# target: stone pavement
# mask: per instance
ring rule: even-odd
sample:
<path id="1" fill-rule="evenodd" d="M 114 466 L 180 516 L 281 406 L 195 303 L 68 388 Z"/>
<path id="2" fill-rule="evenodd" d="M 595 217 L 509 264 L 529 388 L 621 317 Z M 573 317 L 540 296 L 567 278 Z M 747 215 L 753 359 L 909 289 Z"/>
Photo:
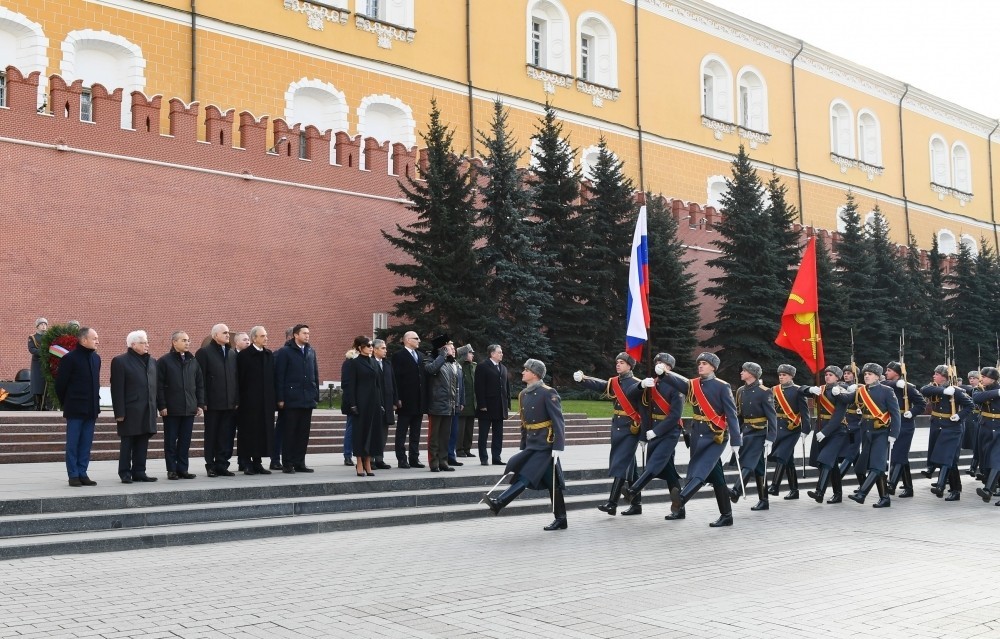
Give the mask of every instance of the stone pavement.
<path id="1" fill-rule="evenodd" d="M 736 526 L 715 531 L 706 525 L 718 515 L 713 500 L 692 501 L 685 521 L 664 522 L 663 504 L 655 504 L 639 517 L 610 517 L 593 509 L 570 512 L 570 529 L 547 534 L 540 528 L 550 520 L 546 515 L 500 516 L 463 521 L 125 552 L 24 559 L 0 563 L 0 637 L 74 638 L 439 637 L 738 637 L 755 638 L 796 637 L 960 638 L 1000 636 L 1000 598 L 991 579 L 1000 571 L 1000 549 L 993 545 L 1000 509 L 976 499 L 969 479 L 962 502 L 946 503 L 928 493 L 929 480 L 917 477 L 917 496 L 881 511 L 849 502 L 834 506 L 774 499 L 769 512 L 752 513 L 744 500 L 735 507 Z"/>

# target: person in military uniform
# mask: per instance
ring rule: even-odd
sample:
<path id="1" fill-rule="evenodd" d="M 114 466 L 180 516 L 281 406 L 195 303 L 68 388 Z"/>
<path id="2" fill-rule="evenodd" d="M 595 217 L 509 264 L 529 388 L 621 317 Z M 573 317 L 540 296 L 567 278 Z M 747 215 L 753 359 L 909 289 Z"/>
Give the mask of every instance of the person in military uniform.
<path id="1" fill-rule="evenodd" d="M 979 406 L 974 403 L 974 407 L 972 412 L 965 422 L 961 449 L 972 450 L 972 459 L 967 473 L 973 477 L 977 477 L 978 460 L 979 456 L 978 443 L 981 419 Z M 968 384 L 959 385 L 969 397 L 982 388 L 981 375 L 978 370 L 968 371 L 967 378 Z"/>
<path id="2" fill-rule="evenodd" d="M 900 414 L 895 392 L 880 383 L 884 369 L 878 363 L 866 363 L 862 368 L 863 384 L 855 387 L 846 399 L 861 406 L 862 446 L 858 459 L 855 463 L 857 472 L 864 473 L 864 478 L 858 491 L 848 497 L 853 501 L 863 505 L 872 486 L 876 486 L 880 498 L 873 508 L 883 508 L 891 506 L 891 499 L 888 494 L 886 477 L 889 448 L 899 435 L 900 427 Z"/>
<path id="3" fill-rule="evenodd" d="M 782 475 L 787 474 L 790 489 L 783 499 L 790 500 L 799 499 L 798 481 L 794 456 L 796 443 L 810 432 L 811 425 L 808 407 L 808 387 L 799 387 L 794 384 L 795 367 L 783 363 L 778 368 L 779 386 L 772 389 L 777 417 L 777 433 L 769 460 L 775 461 L 775 467 L 768 493 L 775 496 L 779 494 Z"/>
<path id="4" fill-rule="evenodd" d="M 680 492 L 681 506 L 685 505 L 706 482 L 712 483 L 721 517 L 709 525 L 713 527 L 733 526 L 732 506 L 721 462 L 728 438 L 734 453 L 738 454 L 742 440 L 733 392 L 729 384 L 714 375 L 721 361 L 715 353 L 705 352 L 696 357 L 699 377 L 689 380 L 672 372 L 667 379 L 677 390 L 686 396 L 693 408 L 693 415 L 690 426 L 690 458 L 685 486 Z M 677 519 L 668 515 L 665 519 Z"/>
<path id="5" fill-rule="evenodd" d="M 861 416 L 862 408 L 856 401 L 848 405 L 845 415 L 845 424 L 847 435 L 838 454 L 840 466 L 839 473 L 842 479 L 855 463 L 860 452 L 862 437 Z M 858 381 L 858 371 L 856 366 L 853 362 L 843 369 L 843 382 L 851 392 L 855 391 Z M 855 468 L 859 486 L 864 482 L 864 473 L 859 472 Z"/>
<path id="6" fill-rule="evenodd" d="M 823 503 L 827 487 L 832 483 L 833 493 L 827 504 L 842 503 L 842 479 L 838 465 L 840 452 L 848 438 L 848 434 L 844 420 L 847 409 L 847 386 L 840 381 L 844 373 L 841 368 L 832 365 L 823 370 L 825 383 L 821 386 L 810 387 L 809 393 L 816 398 L 817 408 L 817 417 L 814 446 L 816 450 L 815 461 L 820 470 L 816 490 L 806 493 L 818 503 Z"/>
<path id="7" fill-rule="evenodd" d="M 641 506 L 641 490 L 654 478 L 663 479 L 667 482 L 671 497 L 671 513 L 667 518 L 682 519 L 686 516 L 680 502 L 680 477 L 674 465 L 674 452 L 682 431 L 681 419 L 685 397 L 666 380 L 675 363 L 675 358 L 668 353 L 659 353 L 654 357 L 656 377 L 643 379 L 641 383 L 643 388 L 642 403 L 648 409 L 645 438 L 648 443 L 648 455 L 644 471 L 637 480 L 623 491 L 623 498 L 633 506 Z"/>
<path id="8" fill-rule="evenodd" d="M 921 388 L 921 393 L 928 398 L 931 408 L 931 432 L 929 438 L 928 470 L 932 472 L 935 467 L 942 468 L 937 482 L 930 490 L 939 497 L 943 497 L 945 481 L 949 482 L 951 488 L 945 501 L 959 501 L 961 496 L 961 481 L 957 466 L 963 432 L 963 421 L 971 414 L 973 407 L 972 399 L 959 387 L 949 384 L 949 369 L 947 365 L 940 365 L 935 368 L 932 378 L 933 383 Z"/>
<path id="9" fill-rule="evenodd" d="M 760 382 L 762 368 L 756 362 L 745 362 L 741 369 L 741 380 L 745 383 L 735 391 L 735 400 L 742 437 L 742 444 L 739 450 L 739 458 L 741 473 L 740 480 L 730 490 L 730 498 L 734 505 L 745 492 L 745 486 L 752 472 L 757 487 L 758 503 L 750 508 L 754 511 L 769 510 L 768 494 L 765 487 L 766 477 L 766 466 L 765 457 L 768 449 L 776 437 L 777 421 L 772 392 Z"/>
<path id="10" fill-rule="evenodd" d="M 521 377 L 526 386 L 519 396 L 521 428 L 520 452 L 509 458 L 505 470 L 506 474 L 515 474 L 510 486 L 496 498 L 487 495 L 486 500 L 491 511 L 496 515 L 525 489 L 546 489 L 549 493 L 555 519 L 542 529 L 549 531 L 568 529 L 568 522 L 564 496 L 565 482 L 559 458 L 565 447 L 565 427 L 560 397 L 557 391 L 542 382 L 546 372 L 546 365 L 538 359 L 526 359 Z"/>
<path id="11" fill-rule="evenodd" d="M 926 400 L 915 386 L 902 378 L 902 364 L 894 361 L 887 364 L 883 384 L 894 390 L 901 413 L 901 424 L 900 433 L 891 450 L 890 465 L 888 481 L 888 493 L 894 496 L 898 482 L 903 481 L 903 489 L 897 497 L 908 498 L 914 495 L 912 477 L 909 462 L 909 454 L 915 429 L 915 416 L 923 413 L 926 407 Z"/>
<path id="12" fill-rule="evenodd" d="M 1000 377 L 1000 371 L 994 367 L 984 367 L 981 372 L 981 385 L 972 395 L 972 400 L 980 411 L 980 434 L 979 441 L 986 444 L 979 451 L 979 468 L 984 471 L 984 485 L 975 491 L 987 503 L 991 500 L 1000 476 L 1000 447 L 997 443 L 997 438 L 1000 433 Z M 1000 505 L 999 500 L 996 505 Z"/>
<path id="13" fill-rule="evenodd" d="M 616 356 L 615 365 L 617 376 L 606 380 L 585 376 L 581 370 L 573 373 L 574 380 L 589 390 L 602 392 L 604 397 L 613 401 L 614 413 L 611 425 L 611 446 L 608 474 L 613 480 L 608 501 L 598 506 L 599 510 L 613 516 L 616 514 L 619 497 L 626 483 L 636 482 L 637 474 L 635 455 L 640 440 L 645 410 L 641 401 L 643 390 L 638 379 L 631 373 L 636 361 L 623 351 Z M 642 513 L 641 496 L 637 492 L 629 509 L 623 511 L 622 515 L 638 515 Z"/>

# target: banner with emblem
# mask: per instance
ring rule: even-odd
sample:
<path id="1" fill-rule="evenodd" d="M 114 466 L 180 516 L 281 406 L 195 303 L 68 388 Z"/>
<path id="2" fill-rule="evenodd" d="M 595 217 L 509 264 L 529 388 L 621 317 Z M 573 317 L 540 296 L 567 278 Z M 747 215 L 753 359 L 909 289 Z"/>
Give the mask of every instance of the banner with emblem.
<path id="1" fill-rule="evenodd" d="M 783 313 L 779 332 L 774 344 L 798 354 L 814 374 L 825 368 L 825 364 L 818 312 L 818 285 L 816 261 L 815 238 L 811 237 L 808 242 Z"/>

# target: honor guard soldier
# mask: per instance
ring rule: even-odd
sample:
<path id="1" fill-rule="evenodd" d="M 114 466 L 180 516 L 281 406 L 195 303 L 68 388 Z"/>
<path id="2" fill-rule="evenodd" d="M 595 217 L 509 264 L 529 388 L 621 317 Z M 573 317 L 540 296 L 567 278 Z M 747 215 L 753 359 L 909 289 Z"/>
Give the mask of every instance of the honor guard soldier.
<path id="1" fill-rule="evenodd" d="M 794 454 L 796 443 L 810 432 L 811 427 L 808 406 L 808 387 L 799 387 L 794 384 L 795 367 L 783 363 L 778 368 L 779 386 L 772 389 L 777 417 L 777 433 L 770 457 L 776 464 L 768 494 L 778 496 L 783 473 L 787 473 L 789 484 L 789 491 L 784 500 L 799 499 L 798 482 Z"/>
<path id="2" fill-rule="evenodd" d="M 758 501 L 750 510 L 757 511 L 769 509 L 768 494 L 765 487 L 766 462 L 765 457 L 767 450 L 776 438 L 777 422 L 773 396 L 770 390 L 759 381 L 763 371 L 759 364 L 752 362 L 742 364 L 741 379 L 745 384 L 735 390 L 735 400 L 742 438 L 739 454 L 741 474 L 740 480 L 730 490 L 730 498 L 734 505 L 745 492 L 745 487 L 751 473 L 754 477 L 757 489 Z"/>
<path id="3" fill-rule="evenodd" d="M 575 381 L 590 390 L 602 392 L 604 397 L 614 401 L 614 415 L 611 425 L 611 446 L 608 475 L 614 479 L 607 502 L 598 506 L 599 510 L 612 516 L 616 514 L 619 496 L 626 482 L 635 482 L 637 475 L 635 455 L 640 439 L 640 435 L 645 418 L 641 399 L 643 390 L 638 379 L 634 377 L 632 370 L 636 361 L 624 351 L 616 355 L 615 364 L 617 376 L 607 380 L 583 376 L 583 371 L 576 371 L 573 375 Z M 641 515 L 641 495 L 636 494 L 629 509 L 623 511 L 623 515 Z"/>
<path id="4" fill-rule="evenodd" d="M 909 454 L 915 429 L 915 416 L 923 413 L 926 407 L 926 400 L 916 387 L 902 378 L 902 364 L 894 361 L 887 364 L 883 384 L 894 390 L 901 413 L 901 424 L 900 433 L 893 446 L 891 452 L 888 482 L 888 494 L 894 495 L 898 483 L 902 479 L 903 489 L 897 497 L 902 498 L 912 497 L 914 493 L 909 458 Z"/>
<path id="5" fill-rule="evenodd" d="M 690 430 L 690 458 L 685 486 L 680 493 L 681 505 L 685 505 L 706 482 L 712 483 L 721 517 L 709 525 L 713 527 L 733 526 L 732 509 L 721 460 L 728 438 L 735 453 L 739 454 L 741 436 L 734 398 L 730 385 L 714 375 L 721 361 L 715 353 L 705 352 L 696 357 L 699 377 L 689 380 L 672 373 L 669 378 L 670 383 L 687 397 L 694 409 Z"/>
<path id="6" fill-rule="evenodd" d="M 519 396 L 521 428 L 520 451 L 508 460 L 505 470 L 507 474 L 514 473 L 515 477 L 510 486 L 497 498 L 487 496 L 486 500 L 494 516 L 527 488 L 548 490 L 553 507 L 554 521 L 543 529 L 547 531 L 559 530 L 568 528 L 566 509 L 563 493 L 565 482 L 559 459 L 565 445 L 565 428 L 560 397 L 557 391 L 541 382 L 546 373 L 545 363 L 536 359 L 527 359 L 524 364 L 522 379 L 526 386 Z"/>
<path id="7" fill-rule="evenodd" d="M 980 440 L 984 444 L 980 451 L 980 467 L 985 475 L 983 487 L 977 489 L 977 494 L 988 503 L 997 487 L 997 481 L 1000 474 L 1000 418 L 1000 371 L 994 367 L 986 367 L 981 370 L 982 385 L 980 389 L 973 393 L 972 400 L 981 409 Z"/>
<path id="8" fill-rule="evenodd" d="M 857 492 L 848 497 L 852 500 L 862 505 L 873 485 L 877 486 L 879 499 L 873 508 L 882 508 L 891 506 L 891 499 L 888 494 L 886 477 L 889 448 L 899 435 L 900 427 L 900 414 L 895 392 L 880 383 L 883 372 L 881 365 L 874 363 L 866 363 L 862 368 L 863 384 L 858 386 L 847 400 L 853 400 L 862 406 L 861 420 L 862 428 L 862 447 L 856 463 L 856 470 L 860 473 L 864 472 L 865 476 L 860 488 Z"/>
<path id="9" fill-rule="evenodd" d="M 963 440 L 961 448 L 972 451 L 972 458 L 968 472 L 969 476 L 976 477 L 979 457 L 979 436 L 981 420 L 979 406 L 974 403 L 974 409 L 964 424 Z M 970 398 L 982 387 L 982 379 L 979 370 L 972 370 L 967 375 L 968 384 L 959 385 Z"/>
<path id="10" fill-rule="evenodd" d="M 833 492 L 828 504 L 842 503 L 842 479 L 838 465 L 840 453 L 848 437 L 845 421 L 848 393 L 842 381 L 843 371 L 839 367 L 832 365 L 824 369 L 824 385 L 817 387 L 810 387 L 809 392 L 816 398 L 817 408 L 817 421 L 815 429 L 815 445 L 818 449 L 815 457 L 816 463 L 820 470 L 816 490 L 806 493 L 818 503 L 823 503 L 827 486 L 832 482 Z"/>
<path id="11" fill-rule="evenodd" d="M 842 479 L 857 460 L 860 451 L 862 438 L 861 415 L 863 409 L 859 403 L 856 401 L 848 405 L 845 415 L 845 423 L 847 436 L 838 455 L 840 466 L 840 475 Z M 853 362 L 843 369 L 843 381 L 853 394 L 858 384 L 858 371 L 856 366 Z M 864 482 L 864 473 L 860 472 L 855 468 L 859 486 Z"/>
<path id="12" fill-rule="evenodd" d="M 671 499 L 671 513 L 667 519 L 683 519 L 686 515 L 680 503 L 680 477 L 674 465 L 674 451 L 681 435 L 683 425 L 681 421 L 685 397 L 668 383 L 667 377 L 675 364 L 675 358 L 667 353 L 659 353 L 654 357 L 656 377 L 642 380 L 643 391 L 642 402 L 648 409 L 648 420 L 645 436 L 649 448 L 644 471 L 634 483 L 622 491 L 623 498 L 634 506 L 641 506 L 641 490 L 654 478 L 664 479 L 669 487 Z"/>
<path id="13" fill-rule="evenodd" d="M 937 482 L 930 491 L 939 497 L 943 497 L 945 481 L 950 483 L 950 491 L 945 501 L 958 501 L 961 496 L 961 481 L 957 465 L 963 433 L 963 422 L 972 412 L 973 402 L 961 388 L 949 384 L 949 366 L 939 365 L 934 369 L 933 383 L 921 388 L 921 393 L 928 398 L 931 408 L 931 430 L 929 439 L 928 469 L 932 472 L 934 467 L 940 467 L 941 471 Z"/>

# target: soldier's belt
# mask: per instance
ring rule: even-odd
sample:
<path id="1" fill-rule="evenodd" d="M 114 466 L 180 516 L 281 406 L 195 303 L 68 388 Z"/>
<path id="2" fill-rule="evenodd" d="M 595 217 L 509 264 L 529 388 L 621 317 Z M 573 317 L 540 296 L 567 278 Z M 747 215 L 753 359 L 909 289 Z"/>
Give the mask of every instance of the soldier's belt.
<path id="1" fill-rule="evenodd" d="M 763 430 L 767 428 L 767 417 L 759 417 L 757 418 L 749 418 L 743 419 L 743 424 L 748 425 L 754 430 Z"/>
<path id="2" fill-rule="evenodd" d="M 877 430 L 880 429 L 885 428 L 889 425 L 888 422 L 883 423 L 883 422 L 873 415 L 867 414 L 862 415 L 862 421 L 868 421 L 873 422 L 873 428 Z"/>
<path id="3" fill-rule="evenodd" d="M 952 413 L 948 413 L 932 412 L 930 416 L 945 419 L 949 419 L 952 415 Z"/>
<path id="4" fill-rule="evenodd" d="M 546 428 L 549 430 L 546 440 L 547 443 L 554 443 L 553 423 L 551 419 L 545 421 L 531 424 L 523 423 L 522 421 L 522 428 L 530 431 L 533 430 L 540 430 Z"/>
<path id="5" fill-rule="evenodd" d="M 981 416 L 990 419 L 1000 419 L 1000 414 L 985 412 L 985 411 L 981 413 Z"/>
<path id="6" fill-rule="evenodd" d="M 654 421 L 661 421 L 665 420 L 668 416 L 662 414 L 652 413 L 651 416 Z"/>
<path id="7" fill-rule="evenodd" d="M 818 416 L 821 419 L 831 419 L 833 415 L 830 413 L 820 412 Z"/>
<path id="8" fill-rule="evenodd" d="M 624 416 L 628 417 L 632 419 L 632 423 L 630 427 L 630 432 L 632 435 L 636 435 L 639 433 L 640 429 L 639 423 L 634 420 L 628 412 L 621 410 L 613 410 L 615 416 Z"/>
<path id="9" fill-rule="evenodd" d="M 801 423 L 795 423 L 792 418 L 788 415 L 784 413 L 777 413 L 777 418 L 785 420 L 787 423 L 787 430 L 793 430 L 798 429 L 801 425 Z"/>

